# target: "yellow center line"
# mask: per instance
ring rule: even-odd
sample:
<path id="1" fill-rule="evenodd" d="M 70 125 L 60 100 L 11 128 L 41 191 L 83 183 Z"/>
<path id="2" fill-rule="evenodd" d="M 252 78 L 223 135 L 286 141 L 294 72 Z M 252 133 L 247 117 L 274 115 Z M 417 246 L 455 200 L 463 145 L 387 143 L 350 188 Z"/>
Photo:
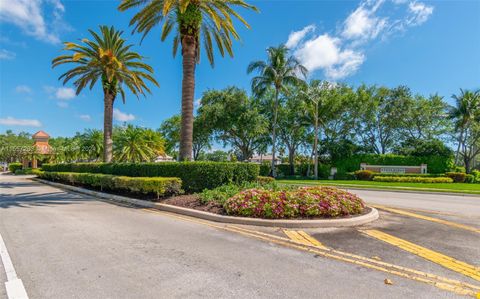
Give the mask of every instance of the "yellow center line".
<path id="1" fill-rule="evenodd" d="M 376 230 L 364 230 L 362 232 L 372 237 L 380 240 L 395 246 L 431 261 L 440 265 L 446 268 L 457 272 L 474 279 L 480 281 L 480 270 L 474 266 L 445 255 L 396 237 L 380 231 Z"/>
<path id="2" fill-rule="evenodd" d="M 418 214 L 399 209 L 378 205 L 370 205 L 373 207 L 394 213 L 402 215 L 416 218 L 425 220 L 442 224 L 457 228 L 466 230 L 478 233 L 480 233 L 480 229 L 466 225 L 453 222 L 441 219 L 431 217 Z"/>
<path id="3" fill-rule="evenodd" d="M 154 209 L 140 209 L 151 213 L 160 214 L 169 217 L 191 222 L 205 225 L 211 227 L 241 234 L 268 242 L 273 243 L 287 247 L 312 253 L 325 257 L 359 265 L 368 268 L 399 276 L 405 278 L 429 284 L 441 289 L 456 293 L 462 295 L 466 295 L 474 297 L 480 290 L 480 286 L 473 285 L 459 281 L 412 269 L 399 266 L 353 254 L 343 252 L 324 247 L 315 246 L 310 244 L 299 243 L 290 239 L 240 227 L 231 225 L 219 225 L 206 221 L 187 216 L 183 216 L 168 212 L 161 211 Z"/>

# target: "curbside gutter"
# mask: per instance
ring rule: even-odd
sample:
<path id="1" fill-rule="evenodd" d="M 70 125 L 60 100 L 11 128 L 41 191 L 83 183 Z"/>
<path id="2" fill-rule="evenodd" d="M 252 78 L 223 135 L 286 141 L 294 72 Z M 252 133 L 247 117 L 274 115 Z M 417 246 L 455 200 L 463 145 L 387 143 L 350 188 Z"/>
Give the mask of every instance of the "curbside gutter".
<path id="1" fill-rule="evenodd" d="M 370 211 L 366 214 L 349 218 L 308 220 L 289 220 L 279 219 L 275 220 L 254 218 L 227 216 L 171 205 L 153 202 L 100 192 L 87 189 L 44 180 L 36 178 L 32 178 L 32 180 L 55 187 L 89 195 L 110 201 L 129 204 L 141 207 L 156 209 L 162 211 L 174 213 L 210 221 L 233 224 L 260 226 L 290 228 L 320 228 L 343 227 L 349 227 L 362 225 L 379 219 L 379 212 L 374 208 L 370 207 Z"/>

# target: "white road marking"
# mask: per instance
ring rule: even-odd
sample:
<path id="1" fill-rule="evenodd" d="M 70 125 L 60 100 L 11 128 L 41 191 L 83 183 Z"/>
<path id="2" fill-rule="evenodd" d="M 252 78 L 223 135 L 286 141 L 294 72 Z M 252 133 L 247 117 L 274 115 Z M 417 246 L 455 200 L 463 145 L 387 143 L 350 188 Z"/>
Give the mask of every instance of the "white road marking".
<path id="1" fill-rule="evenodd" d="M 0 255 L 5 271 L 7 277 L 7 281 L 5 284 L 8 299 L 28 299 L 28 296 L 22 282 L 18 277 L 15 270 L 12 262 L 1 234 L 0 235 Z"/>

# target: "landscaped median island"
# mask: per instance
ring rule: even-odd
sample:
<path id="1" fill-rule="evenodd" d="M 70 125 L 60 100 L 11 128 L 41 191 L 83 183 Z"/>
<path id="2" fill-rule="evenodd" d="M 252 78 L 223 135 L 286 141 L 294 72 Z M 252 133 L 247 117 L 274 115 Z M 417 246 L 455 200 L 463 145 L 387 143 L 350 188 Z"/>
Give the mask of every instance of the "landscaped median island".
<path id="1" fill-rule="evenodd" d="M 265 219 L 303 220 L 352 218 L 354 216 L 366 214 L 372 211 L 358 196 L 336 188 L 323 186 L 303 187 L 279 185 L 273 178 L 258 176 L 258 165 L 242 163 L 199 163 L 190 162 L 186 163 L 175 163 L 176 166 L 161 163 L 153 165 L 146 163 L 127 164 L 101 163 L 89 163 L 48 165 L 44 166 L 44 171 L 38 175 L 41 179 L 129 197 L 142 200 L 153 201 L 163 204 L 212 213 L 217 215 Z M 180 177 L 144 176 L 126 176 L 122 174 L 128 173 L 139 175 L 163 173 L 173 173 L 173 168 Z M 203 171 L 203 176 L 198 176 L 195 181 L 188 171 L 183 168 L 199 173 L 202 166 L 206 166 Z M 201 192 L 194 192 L 202 186 L 217 185 L 213 188 L 204 187 Z M 85 171 L 108 172 L 108 173 L 94 173 Z M 70 170 L 69 172 L 51 170 Z"/>

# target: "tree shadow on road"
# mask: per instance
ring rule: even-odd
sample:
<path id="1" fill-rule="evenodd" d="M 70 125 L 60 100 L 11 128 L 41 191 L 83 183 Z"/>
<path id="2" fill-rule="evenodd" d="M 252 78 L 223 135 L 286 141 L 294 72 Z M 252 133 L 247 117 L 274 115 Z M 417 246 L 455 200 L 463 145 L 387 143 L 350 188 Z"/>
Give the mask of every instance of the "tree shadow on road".
<path id="1" fill-rule="evenodd" d="M 94 198 L 88 198 L 79 194 L 62 191 L 55 191 L 57 192 L 41 193 L 31 192 L 27 192 L 12 194 L 0 193 L 0 209 L 15 207 L 22 207 L 26 208 L 30 207 L 59 205 L 74 204 L 78 204 L 80 203 L 94 201 Z M 4 184 L 1 184 L 0 187 L 3 187 Z M 31 184 L 37 186 L 39 184 Z"/>

